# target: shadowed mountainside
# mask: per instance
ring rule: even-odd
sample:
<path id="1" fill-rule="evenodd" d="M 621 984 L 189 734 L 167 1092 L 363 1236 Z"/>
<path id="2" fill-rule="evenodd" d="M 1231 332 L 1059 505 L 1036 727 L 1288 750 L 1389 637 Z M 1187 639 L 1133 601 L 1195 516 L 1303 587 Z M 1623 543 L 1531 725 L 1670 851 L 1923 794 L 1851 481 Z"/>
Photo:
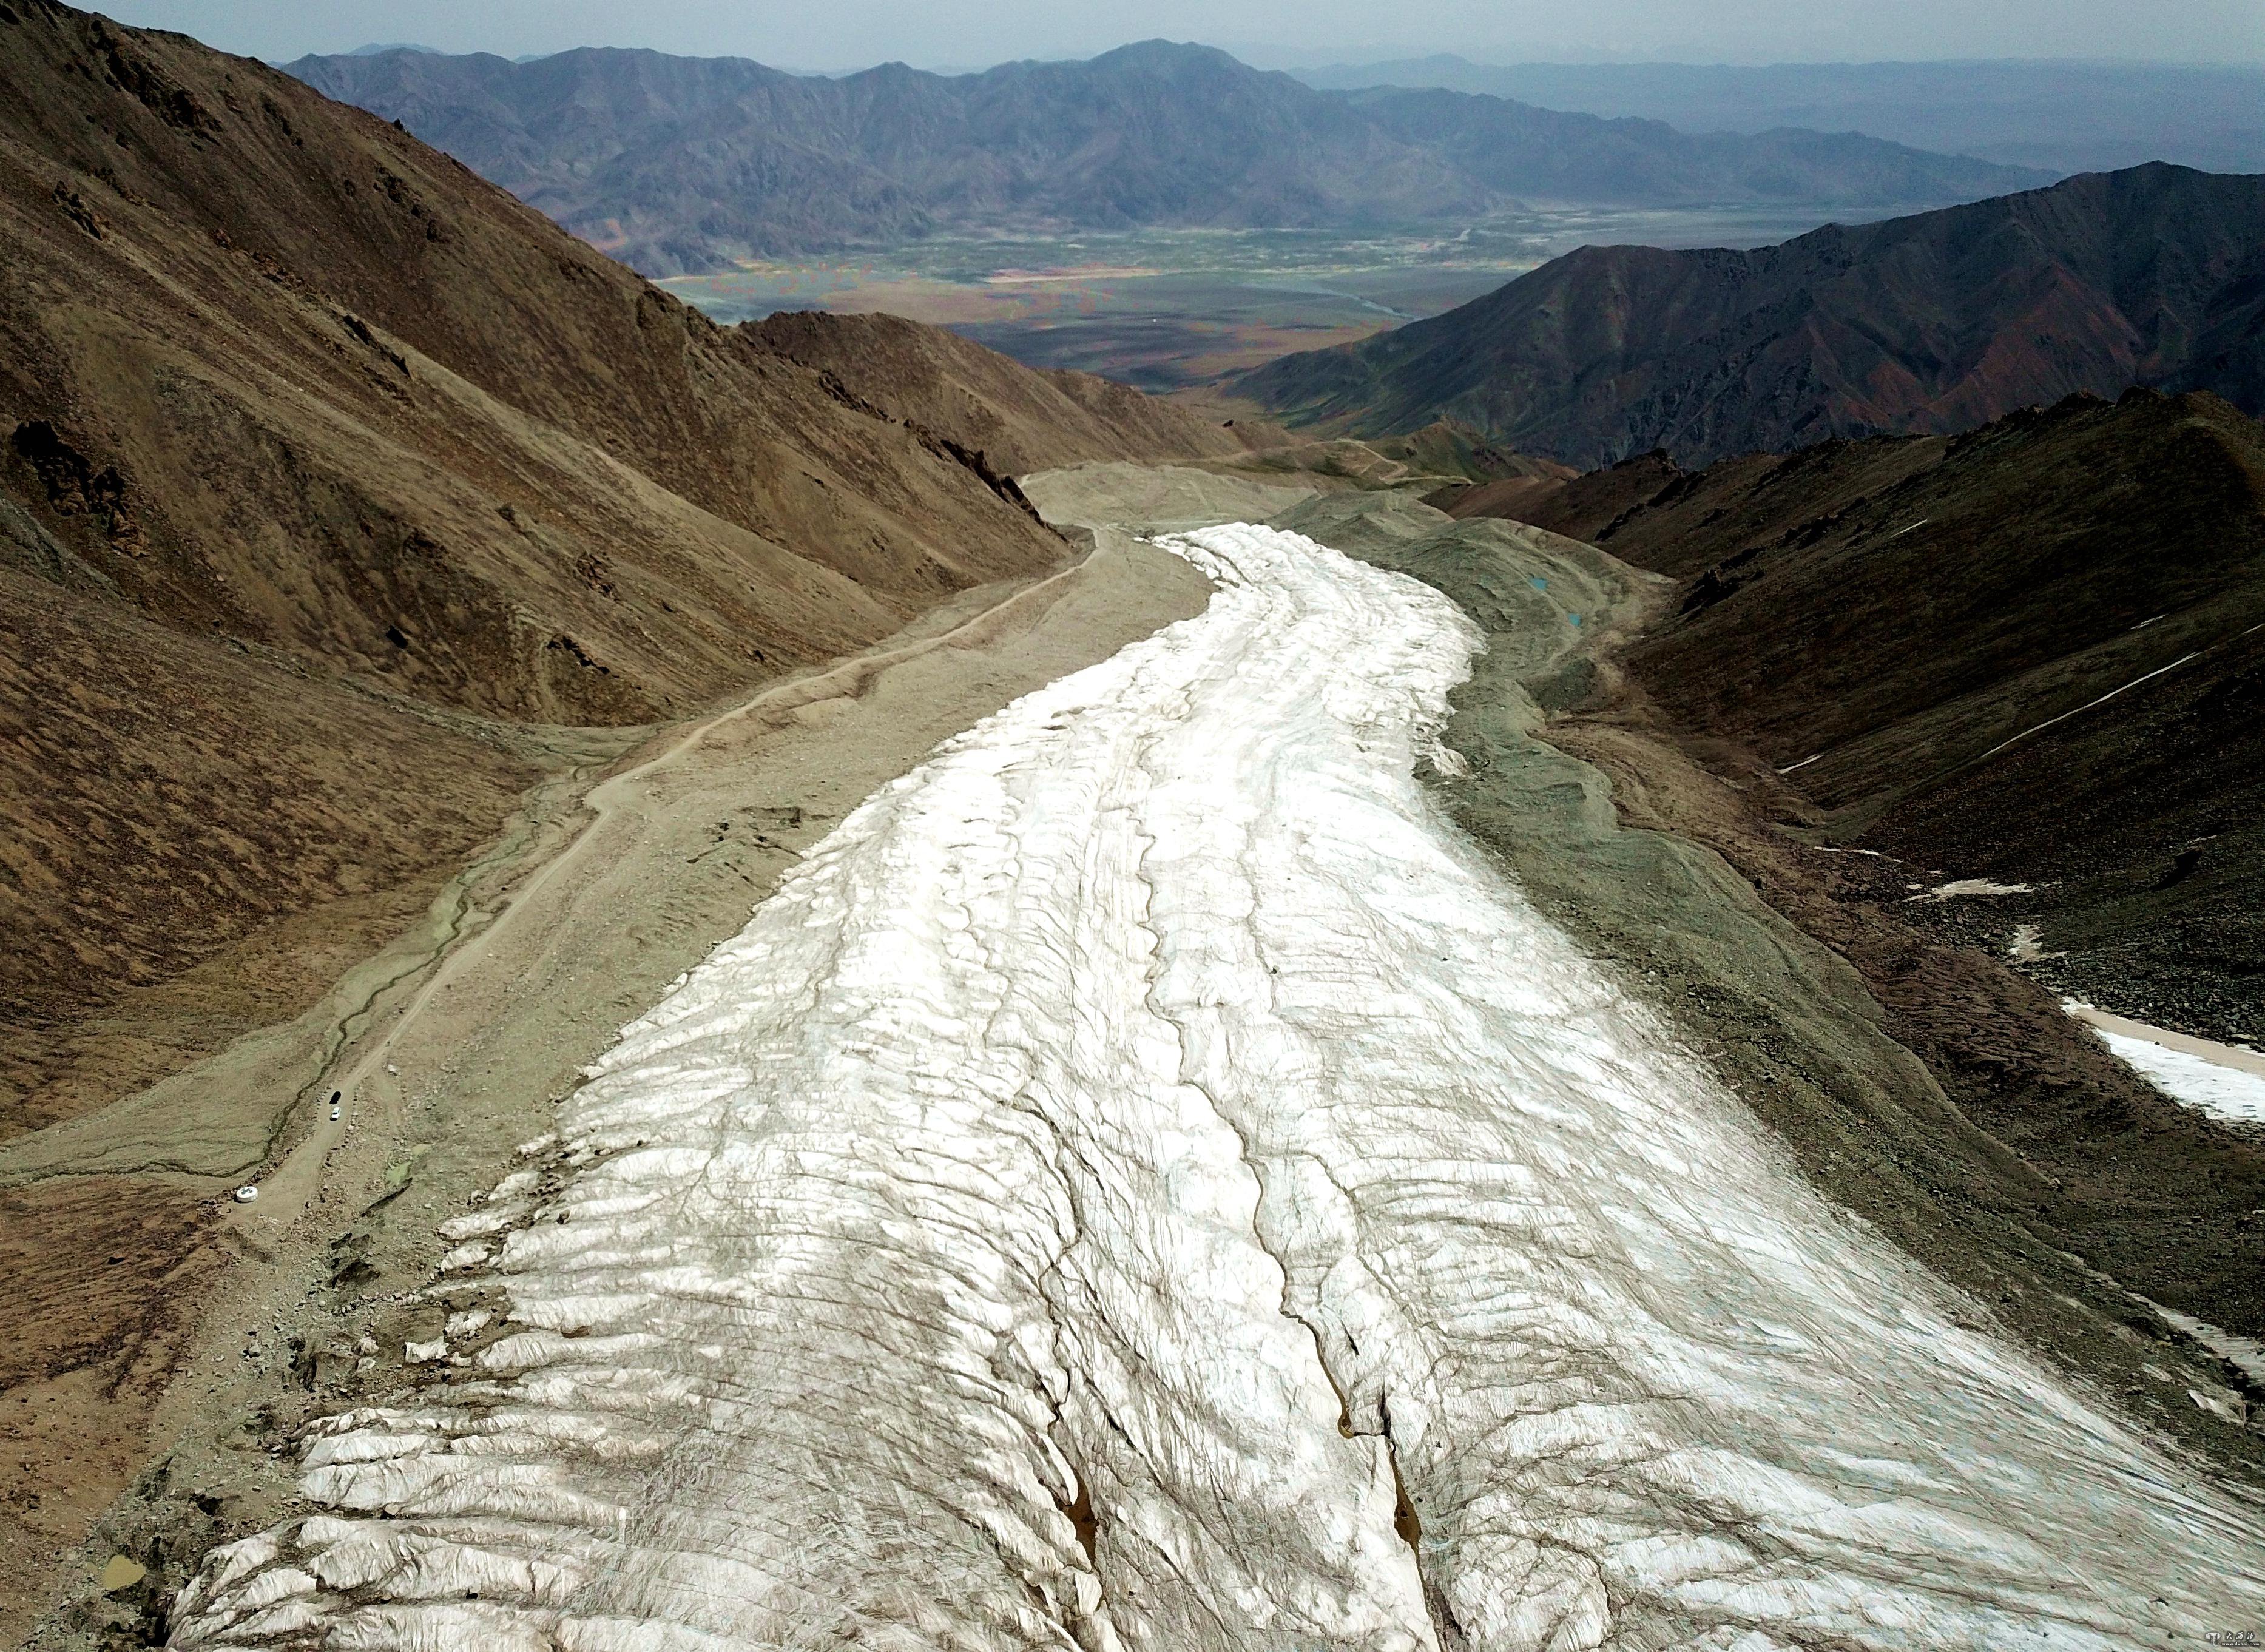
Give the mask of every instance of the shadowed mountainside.
<path id="1" fill-rule="evenodd" d="M 792 76 L 746 60 L 679 58 L 646 51 L 579 49 L 520 65 L 490 55 L 441 56 L 412 51 L 299 59 L 289 69 L 327 93 L 397 120 L 598 245 L 657 276 L 717 268 L 739 257 L 895 243 L 939 232 L 1150 226 L 1367 227 L 1467 219 L 1523 196 L 1631 204 L 1809 201 L 1875 205 L 1974 199 L 2048 175 L 1857 137 L 1805 132 L 1694 138 L 1655 122 L 1564 114 L 1489 98 L 1430 92 L 1322 93 L 1210 48 L 1152 40 L 1081 62 L 1020 62 L 950 77 L 892 64 L 839 78 Z"/>
<path id="2" fill-rule="evenodd" d="M 1460 309 L 1343 348 L 1290 355 L 1231 381 L 1227 389 L 1287 419 L 1356 434 L 1407 429 L 1447 417 L 1521 450 L 1584 465 L 1606 464 L 1657 447 L 1685 465 L 1754 450 L 1783 451 L 1831 436 L 1954 432 L 2078 391 L 2112 396 L 2130 385 L 2214 390 L 2249 411 L 2265 411 L 2265 177 L 2221 176 L 2153 164 L 2075 178 L 2046 189 L 1859 227 L 1829 226 L 1773 248 L 1674 251 L 1642 247 L 1583 248 Z"/>
<path id="3" fill-rule="evenodd" d="M 2265 1039 L 2265 427 L 2215 397 L 2133 391 L 2114 404 L 2082 397 L 1956 437 L 1830 441 L 1785 457 L 1749 455 L 1686 475 L 1655 454 L 1497 509 L 1482 487 L 1434 497 L 1456 514 L 1505 514 L 1597 543 L 1624 560 L 1683 579 L 1679 615 L 1635 646 L 1627 661 L 1657 701 L 1686 727 L 1756 753 L 1781 775 L 1757 782 L 1783 795 L 1788 821 L 1935 873 L 2031 888 L 1936 909 L 1988 932 L 1996 951 L 2027 921 L 2036 972 L 2111 1008 L 2225 1040 Z"/>
<path id="4" fill-rule="evenodd" d="M 1052 566 L 1066 549 L 975 451 L 743 332 L 719 329 L 409 135 L 264 66 L 36 0 L 0 11 L 0 75 L 18 94 L 0 104 L 0 1135 L 69 1117 L 297 1005 L 348 960 L 399 930 L 534 779 L 617 750 L 624 737 L 567 735 L 552 725 L 647 725 L 782 671 L 866 644 L 953 592 Z M 954 338 L 900 328 L 892 354 L 980 369 L 999 407 L 1087 399 L 1089 417 L 1055 437 L 1055 457 L 1191 456 L 1237 444 L 1223 432 L 1097 385 L 1027 374 Z"/>

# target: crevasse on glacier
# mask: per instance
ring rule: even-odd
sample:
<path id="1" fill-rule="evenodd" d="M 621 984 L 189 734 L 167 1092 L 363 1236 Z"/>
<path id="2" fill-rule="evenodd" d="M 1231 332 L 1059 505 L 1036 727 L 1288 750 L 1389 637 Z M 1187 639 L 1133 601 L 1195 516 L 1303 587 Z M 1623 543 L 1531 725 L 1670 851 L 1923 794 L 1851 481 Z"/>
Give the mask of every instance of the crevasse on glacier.
<path id="1" fill-rule="evenodd" d="M 513 1328 L 477 1355 L 483 1379 L 331 1420 L 307 1452 L 305 1491 L 329 1510 L 216 1552 L 181 1602 L 175 1645 L 390 1648 L 1391 1648 L 2131 1646 L 2257 1619 L 2265 1597 L 2255 1517 L 1999 1341 L 1955 1324 L 1938 1286 L 1795 1179 L 1742 1108 L 1433 813 L 1416 780 L 1476 635 L 1436 593 L 1293 535 L 1244 525 L 1168 542 L 1220 584 L 1209 611 L 1009 707 L 865 803 L 682 987 L 625 1033 L 563 1122 L 564 1188 L 535 1199 L 522 1172 L 492 1207 Z"/>

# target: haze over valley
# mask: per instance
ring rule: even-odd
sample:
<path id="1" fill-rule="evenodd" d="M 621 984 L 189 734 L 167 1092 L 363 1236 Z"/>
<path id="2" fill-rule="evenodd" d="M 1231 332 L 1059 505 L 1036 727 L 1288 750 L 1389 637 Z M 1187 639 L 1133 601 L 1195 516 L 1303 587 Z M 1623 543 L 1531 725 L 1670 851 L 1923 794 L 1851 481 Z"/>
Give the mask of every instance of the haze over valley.
<path id="1" fill-rule="evenodd" d="M 1154 393 L 1202 388 L 1289 353 L 1345 343 L 1471 302 L 1573 247 L 1597 241 L 1637 240 L 1671 246 L 1763 244 L 1781 239 L 1810 223 L 1810 208 L 1746 207 L 1587 208 L 1506 211 L 1460 229 L 1406 232 L 1213 229 L 1087 231 L 1060 237 L 932 237 L 881 251 L 743 261 L 725 273 L 663 278 L 658 284 L 724 323 L 807 308 L 847 314 L 891 312 L 943 325 L 1033 366 L 1101 372 Z"/>
<path id="2" fill-rule="evenodd" d="M 2265 171 L 2265 71 L 2254 63 L 2149 63 L 2115 60 L 2104 53 L 2088 61 L 2023 61 L 2027 54 L 1980 62 L 1487 62 L 1447 53 L 1424 58 L 1296 69 L 1298 77 L 1317 87 L 1351 90 L 1385 85 L 1480 93 L 1610 118 L 1647 117 L 1687 131 L 1756 133 L 1786 127 L 1859 130 L 1909 145 L 2065 173 L 2114 170 L 2155 160 L 2229 173 Z"/>

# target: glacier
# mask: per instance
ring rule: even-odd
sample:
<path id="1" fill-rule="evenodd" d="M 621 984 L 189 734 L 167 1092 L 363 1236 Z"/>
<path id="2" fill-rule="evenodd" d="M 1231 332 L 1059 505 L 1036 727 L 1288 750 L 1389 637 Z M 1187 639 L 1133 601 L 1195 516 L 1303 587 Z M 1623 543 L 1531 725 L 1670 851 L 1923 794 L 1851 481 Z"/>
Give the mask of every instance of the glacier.
<path id="1" fill-rule="evenodd" d="M 2265 1618 L 2261 1510 L 2050 1372 L 1857 1219 L 1813 1194 L 1750 1112 L 1613 975 L 1548 923 L 1434 808 L 1420 780 L 1479 637 L 1445 597 L 1292 534 L 1242 523 L 1162 539 L 1218 584 L 1208 610 L 1007 707 L 863 803 L 665 1002 L 630 1026 L 487 1206 L 451 1226 L 443 1291 L 490 1292 L 451 1318 L 448 1379 L 317 1424 L 303 1458 L 309 1514 L 213 1553 L 178 1605 L 173 1646 L 678 1652 L 748 1648 L 1395 1649 L 2159 1647 Z"/>

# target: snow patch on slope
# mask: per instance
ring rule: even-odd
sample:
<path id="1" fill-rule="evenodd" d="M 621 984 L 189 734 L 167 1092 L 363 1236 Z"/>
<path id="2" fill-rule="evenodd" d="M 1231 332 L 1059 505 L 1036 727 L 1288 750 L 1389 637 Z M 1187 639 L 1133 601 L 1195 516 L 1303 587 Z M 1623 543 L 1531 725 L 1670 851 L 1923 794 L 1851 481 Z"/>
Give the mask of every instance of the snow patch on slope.
<path id="1" fill-rule="evenodd" d="M 178 1646 L 1111 1648 L 2122 1647 L 2257 1618 L 2265 1590 L 2254 1517 L 1982 1328 L 1867 1228 L 1810 1195 L 1741 1106 L 1437 816 L 1416 779 L 1478 638 L 1436 593 L 1288 534 L 1237 526 L 1169 542 L 1221 586 L 1209 611 L 1010 706 L 862 805 L 659 1008 L 633 1025 L 561 1117 L 567 1187 L 501 1241 L 513 1330 L 479 1353 L 480 1378 L 334 1419 L 308 1451 L 305 1491 L 331 1511 L 216 1552 L 181 1603 Z"/>
<path id="2" fill-rule="evenodd" d="M 2206 1057 L 2095 1025 L 2092 1029 L 2111 1052 L 2167 1096 L 2225 1123 L 2265 1125 L 2265 1076 L 2214 1061 Z"/>

